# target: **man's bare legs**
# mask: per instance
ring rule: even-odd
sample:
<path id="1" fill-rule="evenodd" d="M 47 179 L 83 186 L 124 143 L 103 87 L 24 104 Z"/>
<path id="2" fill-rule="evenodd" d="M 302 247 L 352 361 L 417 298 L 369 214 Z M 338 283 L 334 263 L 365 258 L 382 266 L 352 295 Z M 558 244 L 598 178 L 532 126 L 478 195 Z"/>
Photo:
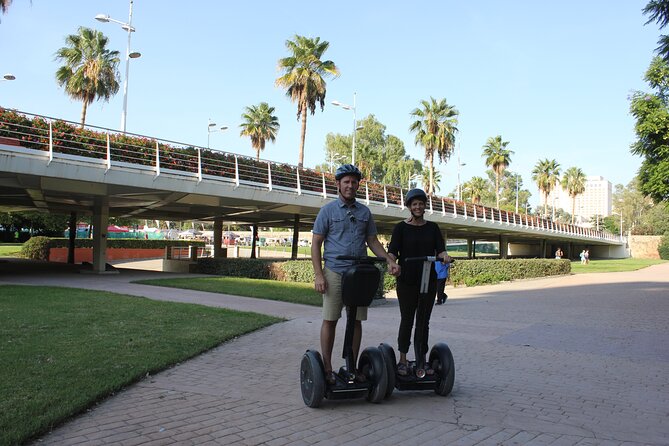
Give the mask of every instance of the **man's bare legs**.
<path id="1" fill-rule="evenodd" d="M 324 366 L 326 373 L 332 372 L 332 355 L 336 331 L 336 326 L 338 321 L 329 321 L 323 320 L 320 335 L 321 349 Z M 362 333 L 362 322 L 357 320 L 354 325 L 353 346 L 353 353 L 354 363 L 356 363 L 361 343 Z"/>

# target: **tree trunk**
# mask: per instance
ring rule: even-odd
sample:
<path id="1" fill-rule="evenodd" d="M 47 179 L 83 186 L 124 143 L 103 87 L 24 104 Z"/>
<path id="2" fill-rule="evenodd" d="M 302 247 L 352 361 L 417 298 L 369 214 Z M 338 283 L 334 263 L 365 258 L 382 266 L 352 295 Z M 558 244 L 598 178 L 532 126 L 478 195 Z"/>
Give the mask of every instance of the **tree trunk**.
<path id="1" fill-rule="evenodd" d="M 429 168 L 429 176 L 428 195 L 432 195 L 434 190 L 434 168 L 433 163 L 434 155 L 434 151 L 431 151 L 428 156 Z"/>
<path id="2" fill-rule="evenodd" d="M 571 223 L 573 226 L 574 222 L 575 206 L 575 201 L 576 195 L 572 196 L 572 210 Z"/>
<path id="3" fill-rule="evenodd" d="M 85 122 L 87 111 L 88 102 L 85 99 L 83 102 L 81 117 L 81 126 L 82 128 L 85 126 Z"/>
<path id="4" fill-rule="evenodd" d="M 496 180 L 495 185 L 496 191 L 496 201 L 497 207 L 499 210 L 499 178 L 500 174 L 496 171 L 495 172 L 495 176 Z"/>
<path id="5" fill-rule="evenodd" d="M 301 134 L 299 150 L 298 161 L 298 167 L 303 169 L 304 149 L 306 134 L 307 112 L 306 103 L 302 110 L 301 123 Z"/>

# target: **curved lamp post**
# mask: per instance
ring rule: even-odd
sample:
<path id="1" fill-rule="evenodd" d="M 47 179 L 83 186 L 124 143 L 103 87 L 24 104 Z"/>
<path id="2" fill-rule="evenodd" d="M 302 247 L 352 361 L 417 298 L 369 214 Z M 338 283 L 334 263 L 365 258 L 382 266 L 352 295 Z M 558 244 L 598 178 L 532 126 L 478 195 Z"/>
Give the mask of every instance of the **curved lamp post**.
<path id="1" fill-rule="evenodd" d="M 128 23 L 116 20 L 105 14 L 99 14 L 95 16 L 95 19 L 101 22 L 110 22 L 120 24 L 122 29 L 127 30 L 128 38 L 126 53 L 126 65 L 123 92 L 123 107 L 121 119 L 121 130 L 124 134 L 126 131 L 127 105 L 128 80 L 129 74 L 129 65 L 130 59 L 138 58 L 142 55 L 138 52 L 131 52 L 130 48 L 131 46 L 131 36 L 132 32 L 135 32 L 135 28 L 131 25 L 132 21 L 133 0 L 130 0 Z"/>
<path id="2" fill-rule="evenodd" d="M 210 137 L 211 133 L 220 132 L 224 131 L 228 129 L 228 127 L 224 125 L 218 128 L 216 128 L 216 123 L 212 122 L 209 118 L 208 125 L 208 136 L 207 147 L 209 150 L 210 146 Z"/>
<path id="3" fill-rule="evenodd" d="M 363 126 L 357 127 L 356 118 L 356 93 L 354 93 L 353 98 L 353 105 L 344 104 L 339 101 L 335 100 L 331 102 L 333 106 L 334 105 L 340 107 L 345 110 L 352 110 L 353 114 L 353 126 L 352 145 L 352 149 L 351 164 L 355 165 L 355 156 L 356 134 L 357 130 L 362 129 Z"/>

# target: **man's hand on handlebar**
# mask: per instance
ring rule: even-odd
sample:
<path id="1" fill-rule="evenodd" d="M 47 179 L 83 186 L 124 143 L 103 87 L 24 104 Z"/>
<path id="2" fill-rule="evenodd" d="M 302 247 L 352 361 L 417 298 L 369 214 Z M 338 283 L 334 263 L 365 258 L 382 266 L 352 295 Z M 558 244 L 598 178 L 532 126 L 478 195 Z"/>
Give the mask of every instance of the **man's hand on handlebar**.
<path id="1" fill-rule="evenodd" d="M 317 275 L 319 274 L 316 274 L 315 281 L 315 290 L 319 293 L 323 294 L 326 292 L 327 288 L 327 282 L 324 277 L 323 274 Z"/>
<path id="2" fill-rule="evenodd" d="M 450 256 L 447 254 L 443 253 L 438 256 L 438 260 L 439 260 L 443 263 L 453 263 L 455 259 Z"/>

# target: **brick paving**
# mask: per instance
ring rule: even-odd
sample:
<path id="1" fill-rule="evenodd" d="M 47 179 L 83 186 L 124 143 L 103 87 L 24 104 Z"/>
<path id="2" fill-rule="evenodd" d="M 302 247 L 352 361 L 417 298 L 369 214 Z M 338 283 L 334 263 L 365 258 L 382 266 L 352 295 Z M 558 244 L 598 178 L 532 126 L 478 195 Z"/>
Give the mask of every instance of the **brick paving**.
<path id="1" fill-rule="evenodd" d="M 471 288 L 450 289 L 447 303 L 433 310 L 430 342 L 447 341 L 456 360 L 456 379 L 452 394 L 445 398 L 428 391 L 395 391 L 389 400 L 374 405 L 363 400 L 325 401 L 320 409 L 310 409 L 300 400 L 299 363 L 304 350 L 317 346 L 321 312 L 318 308 L 208 293 L 181 291 L 131 284 L 130 280 L 167 274 L 124 270 L 118 275 L 93 276 L 73 273 L 1 274 L 0 282 L 56 285 L 109 290 L 151 298 L 192 302 L 279 315 L 290 320 L 230 341 L 198 357 L 135 384 L 37 440 L 38 445 L 198 445 L 209 444 L 272 445 L 330 445 L 343 444 L 394 445 L 407 442 L 424 445 L 630 445 L 669 445 L 669 263 L 634 272 L 574 275 Z M 394 298 L 371 308 L 364 328 L 363 346 L 387 342 L 395 346 L 400 311 Z M 342 339 L 337 337 L 335 354 L 340 353 Z"/>

